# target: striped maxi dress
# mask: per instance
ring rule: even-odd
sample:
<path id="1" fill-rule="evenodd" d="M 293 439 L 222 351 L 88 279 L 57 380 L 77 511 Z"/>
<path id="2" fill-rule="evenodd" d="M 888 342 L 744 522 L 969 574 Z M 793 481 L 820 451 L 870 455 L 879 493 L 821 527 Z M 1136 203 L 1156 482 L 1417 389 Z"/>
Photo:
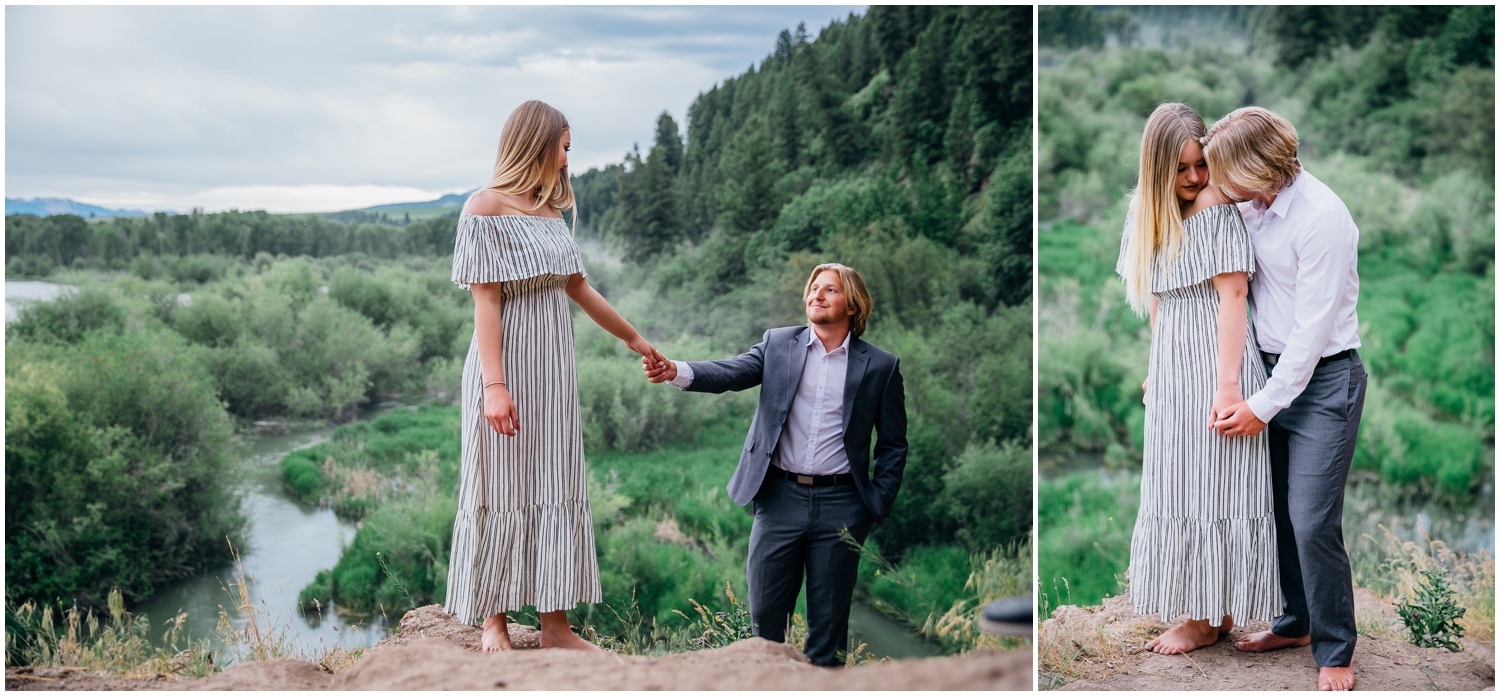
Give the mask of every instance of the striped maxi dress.
<path id="1" fill-rule="evenodd" d="M 1224 437 L 1207 428 L 1217 383 L 1219 297 L 1211 281 L 1215 275 L 1238 271 L 1254 273 L 1254 258 L 1249 236 L 1236 205 L 1224 204 L 1208 208 L 1184 220 L 1184 236 L 1174 260 L 1168 249 L 1157 250 L 1152 276 L 1152 292 L 1158 304 L 1149 361 L 1140 506 L 1132 538 L 1129 577 L 1129 594 L 1138 614 L 1160 614 L 1164 623 L 1185 615 L 1218 626 L 1227 614 L 1238 624 L 1273 618 L 1282 609 L 1267 433 L 1251 437 Z M 1240 375 L 1241 394 L 1247 397 L 1263 387 L 1267 379 L 1252 326 L 1249 322 Z M 1127 221 L 1117 272 L 1123 274 L 1133 220 Z"/>
<path id="2" fill-rule="evenodd" d="M 539 612 L 572 609 L 578 602 L 602 602 L 582 444 L 572 322 L 565 287 L 570 275 L 583 272 L 581 256 L 567 225 L 560 219 L 523 215 L 483 216 L 461 215 L 455 242 L 452 281 L 466 287 L 471 283 L 502 283 L 502 359 L 507 385 L 516 405 L 521 428 L 514 438 L 496 433 L 483 416 L 483 378 L 476 339 L 471 341 L 462 376 L 461 479 L 448 573 L 445 609 L 467 623 L 531 604 Z"/>

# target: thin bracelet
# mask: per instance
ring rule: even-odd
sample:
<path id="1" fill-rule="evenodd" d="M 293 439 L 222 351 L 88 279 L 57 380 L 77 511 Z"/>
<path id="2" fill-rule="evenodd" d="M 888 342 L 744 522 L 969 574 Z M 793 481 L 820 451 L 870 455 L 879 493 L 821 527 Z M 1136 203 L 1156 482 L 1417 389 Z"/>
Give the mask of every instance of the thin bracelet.
<path id="1" fill-rule="evenodd" d="M 483 388 L 486 389 L 490 386 L 497 384 L 508 387 L 505 381 L 499 380 L 500 381 L 495 381 L 484 384 Z"/>

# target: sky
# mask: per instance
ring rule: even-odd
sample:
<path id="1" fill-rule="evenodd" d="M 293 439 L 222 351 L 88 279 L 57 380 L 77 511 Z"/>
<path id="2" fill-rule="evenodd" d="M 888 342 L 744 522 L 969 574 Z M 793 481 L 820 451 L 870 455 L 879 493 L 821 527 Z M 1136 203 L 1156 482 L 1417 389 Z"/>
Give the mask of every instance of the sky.
<path id="1" fill-rule="evenodd" d="M 667 110 L 685 131 L 685 111 L 698 94 L 762 61 L 773 50 L 777 34 L 804 21 L 812 37 L 833 20 L 864 12 L 863 6 L 457 7 L 9 7 L 5 9 L 5 197 L 65 197 L 111 208 L 149 210 L 266 210 L 279 213 L 336 211 L 387 203 L 420 201 L 475 188 L 488 178 L 504 119 L 521 102 L 538 98 L 562 110 L 571 126 L 570 168 L 576 173 L 620 161 L 635 143 L 648 150 L 659 114 Z"/>

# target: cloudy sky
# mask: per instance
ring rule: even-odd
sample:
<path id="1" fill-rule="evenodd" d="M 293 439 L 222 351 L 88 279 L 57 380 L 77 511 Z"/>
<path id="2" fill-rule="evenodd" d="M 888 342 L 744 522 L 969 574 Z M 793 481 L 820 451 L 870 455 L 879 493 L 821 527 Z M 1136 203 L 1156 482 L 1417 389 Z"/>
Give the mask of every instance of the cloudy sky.
<path id="1" fill-rule="evenodd" d="M 657 115 L 666 109 L 680 123 L 696 94 L 766 58 L 780 30 L 805 22 L 812 36 L 832 20 L 863 12 L 861 6 L 717 7 L 10 7 L 5 8 L 5 193 L 7 197 L 66 197 L 111 208 L 189 210 L 265 209 L 274 212 L 327 211 L 420 200 L 474 188 L 488 176 L 503 120 L 516 105 L 537 98 L 560 108 L 571 121 L 573 171 L 620 161 L 634 142 L 649 148 Z"/>

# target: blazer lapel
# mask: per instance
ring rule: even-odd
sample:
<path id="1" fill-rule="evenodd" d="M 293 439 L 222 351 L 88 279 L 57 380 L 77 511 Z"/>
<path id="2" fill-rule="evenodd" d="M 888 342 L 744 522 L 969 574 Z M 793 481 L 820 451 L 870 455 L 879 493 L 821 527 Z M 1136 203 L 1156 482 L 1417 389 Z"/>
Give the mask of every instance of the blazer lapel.
<path id="1" fill-rule="evenodd" d="M 853 408 L 853 404 L 868 364 L 867 346 L 859 338 L 853 338 L 850 342 L 847 369 L 843 399 L 843 412 L 842 419 L 844 432 L 847 436 Z"/>
<path id="2" fill-rule="evenodd" d="M 809 328 L 804 327 L 803 331 L 795 332 L 788 344 L 788 368 L 785 407 L 789 410 L 796 394 L 804 368 L 808 351 L 805 344 Z"/>

